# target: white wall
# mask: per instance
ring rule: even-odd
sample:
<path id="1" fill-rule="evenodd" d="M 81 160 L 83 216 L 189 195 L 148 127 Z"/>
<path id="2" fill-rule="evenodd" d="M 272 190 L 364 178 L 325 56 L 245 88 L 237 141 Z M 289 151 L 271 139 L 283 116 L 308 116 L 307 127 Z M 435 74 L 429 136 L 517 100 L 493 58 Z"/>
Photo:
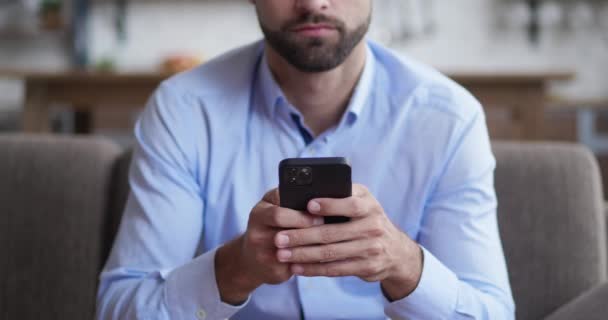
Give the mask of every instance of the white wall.
<path id="1" fill-rule="evenodd" d="M 130 14 L 127 25 L 129 31 L 128 42 L 124 48 L 120 48 L 118 56 L 119 66 L 125 69 L 146 69 L 155 68 L 160 62 L 163 56 L 178 52 L 189 52 L 211 58 L 237 46 L 253 41 L 261 37 L 254 8 L 247 4 L 245 0 L 231 1 L 219 1 L 203 2 L 173 1 L 149 3 L 132 3 L 130 10 Z M 94 40 L 91 47 L 93 59 L 101 58 L 117 47 L 112 27 L 113 20 L 113 10 L 111 5 L 99 5 L 93 10 L 92 29 L 91 35 Z"/>
<path id="2" fill-rule="evenodd" d="M 544 32 L 539 47 L 530 46 L 520 21 L 523 20 L 521 8 L 498 6 L 496 0 L 435 0 L 436 32 L 428 37 L 420 37 L 404 43 L 391 43 L 397 50 L 439 67 L 452 70 L 518 70 L 555 68 L 572 69 L 578 73 L 577 80 L 569 84 L 556 86 L 556 93 L 577 97 L 591 98 L 608 96 L 608 55 L 608 40 L 603 40 L 599 30 L 591 28 L 583 23 L 575 28 L 564 29 L 554 25 Z M 191 52 L 211 58 L 229 49 L 254 40 L 260 37 L 254 10 L 245 0 L 225 1 L 205 2 L 174 1 L 145 3 L 135 2 L 131 5 L 127 28 L 129 36 L 127 44 L 117 52 L 112 28 L 113 10 L 109 4 L 97 4 L 93 11 L 91 26 L 91 53 L 94 61 L 115 52 L 119 67 L 126 70 L 154 69 L 165 55 L 177 52 Z M 59 68 L 66 66 L 67 61 L 60 43 L 51 39 L 43 38 L 20 41 L 0 38 L 0 67 Z M 0 105 L 18 105 L 23 97 L 19 82 L 0 81 Z M 376 0 L 377 6 L 388 0 Z M 603 32 L 608 35 L 608 25 Z"/>
<path id="3" fill-rule="evenodd" d="M 555 93 L 573 98 L 608 98 L 608 19 L 608 5 L 604 5 L 596 18 L 606 23 L 599 29 L 583 18 L 588 18 L 585 9 L 581 10 L 574 8 L 575 12 L 563 12 L 571 15 L 574 20 L 572 27 L 563 27 L 563 20 L 556 20 L 555 6 L 547 5 L 542 15 L 545 24 L 538 47 L 529 44 L 522 20 L 527 20 L 521 6 L 509 6 L 501 5 L 504 1 L 472 0 L 437 0 L 435 5 L 438 27 L 438 31 L 435 37 L 412 41 L 404 45 L 399 46 L 399 50 L 439 67 L 452 70 L 523 70 L 563 69 L 575 71 L 578 75 L 575 81 L 555 85 Z"/>

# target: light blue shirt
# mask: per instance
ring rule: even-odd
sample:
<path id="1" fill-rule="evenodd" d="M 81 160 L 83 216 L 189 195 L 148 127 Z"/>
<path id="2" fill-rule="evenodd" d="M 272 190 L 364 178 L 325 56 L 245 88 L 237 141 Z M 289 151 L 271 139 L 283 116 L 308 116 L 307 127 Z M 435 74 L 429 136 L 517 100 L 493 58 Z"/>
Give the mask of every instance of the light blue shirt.
<path id="1" fill-rule="evenodd" d="M 438 73 L 406 58 L 399 57 L 379 45 L 368 43 L 366 65 L 346 111 L 339 123 L 307 144 L 304 137 L 311 134 L 296 108 L 289 104 L 271 74 L 263 53 L 263 43 L 259 42 L 226 54 L 195 69 L 178 75 L 164 82 L 150 100 L 135 128 L 137 144 L 130 173 L 131 192 L 113 249 L 100 278 L 97 315 L 101 319 L 298 319 L 311 319 L 513 319 L 514 307 L 497 222 L 493 175 L 495 164 L 481 106 L 468 92 Z M 345 156 L 352 166 L 353 182 L 366 185 L 381 204 L 391 221 L 423 247 L 424 262 L 421 280 L 415 291 L 404 299 L 389 303 L 382 293 L 379 283 L 368 283 L 354 277 L 333 278 L 296 276 L 281 285 L 264 285 L 255 290 L 242 306 L 234 306 L 221 302 L 215 277 L 214 258 L 217 247 L 245 232 L 250 211 L 266 191 L 278 186 L 278 164 L 283 158 Z"/>

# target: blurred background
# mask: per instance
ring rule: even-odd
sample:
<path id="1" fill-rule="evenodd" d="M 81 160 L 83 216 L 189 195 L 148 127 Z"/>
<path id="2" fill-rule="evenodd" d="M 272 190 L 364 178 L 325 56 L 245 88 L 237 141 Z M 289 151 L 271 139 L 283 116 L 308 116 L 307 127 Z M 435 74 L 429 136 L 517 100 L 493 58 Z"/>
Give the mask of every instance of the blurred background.
<path id="1" fill-rule="evenodd" d="M 62 134 L 87 134 L 107 136 L 125 146 L 132 144 L 131 130 L 139 112 L 158 83 L 172 74 L 197 65 L 235 47 L 254 41 L 261 37 L 253 7 L 244 0 L 0 0 L 0 132 L 52 132 Z M 498 140 L 553 140 L 581 142 L 591 148 L 598 158 L 603 174 L 604 184 L 608 185 L 608 47 L 608 0 L 376 0 L 371 37 L 399 52 L 434 66 L 471 90 L 484 105 L 492 138 Z"/>

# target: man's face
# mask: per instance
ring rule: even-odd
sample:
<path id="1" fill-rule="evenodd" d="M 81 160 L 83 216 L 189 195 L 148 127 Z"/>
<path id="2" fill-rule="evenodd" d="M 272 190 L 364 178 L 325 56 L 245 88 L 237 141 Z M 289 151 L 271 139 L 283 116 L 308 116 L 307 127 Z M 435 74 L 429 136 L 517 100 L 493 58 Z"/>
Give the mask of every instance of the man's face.
<path id="1" fill-rule="evenodd" d="M 289 63 L 301 71 L 306 72 L 323 72 L 333 69 L 343 63 L 357 45 L 363 39 L 369 28 L 372 7 L 371 0 L 250 0 L 255 4 L 261 28 L 269 45 L 276 51 Z"/>

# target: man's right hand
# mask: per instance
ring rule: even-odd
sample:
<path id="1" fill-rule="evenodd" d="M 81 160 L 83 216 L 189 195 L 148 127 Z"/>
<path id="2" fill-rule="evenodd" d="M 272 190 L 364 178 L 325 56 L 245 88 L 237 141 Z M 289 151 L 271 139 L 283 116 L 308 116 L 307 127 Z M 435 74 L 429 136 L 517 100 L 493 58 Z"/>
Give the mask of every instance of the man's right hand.
<path id="1" fill-rule="evenodd" d="M 293 276 L 289 264 L 277 261 L 277 248 L 275 244 L 275 236 L 279 231 L 287 229 L 301 229 L 323 224 L 323 218 L 313 216 L 307 213 L 280 207 L 279 193 L 277 188 L 265 193 L 263 198 L 252 210 L 250 214 L 247 229 L 244 234 L 226 244 L 217 250 L 215 261 L 216 279 L 222 301 L 234 305 L 238 305 L 244 302 L 252 291 L 263 284 L 279 284 L 288 280 Z"/>

